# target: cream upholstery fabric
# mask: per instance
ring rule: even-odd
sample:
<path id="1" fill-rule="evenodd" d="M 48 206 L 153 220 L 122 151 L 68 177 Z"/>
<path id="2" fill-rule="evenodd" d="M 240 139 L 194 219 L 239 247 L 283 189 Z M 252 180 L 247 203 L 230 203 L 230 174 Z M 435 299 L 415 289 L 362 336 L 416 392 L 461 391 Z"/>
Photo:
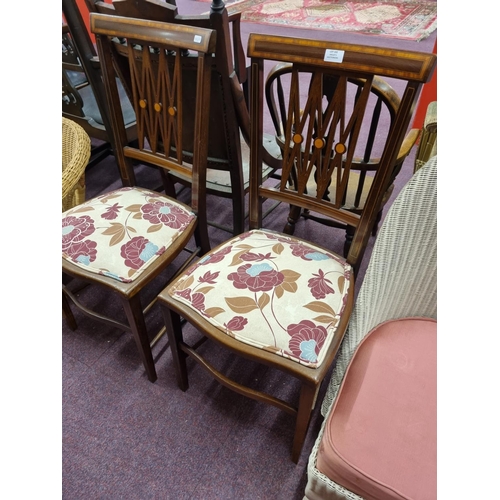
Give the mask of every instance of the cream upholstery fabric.
<path id="1" fill-rule="evenodd" d="M 169 287 L 168 293 L 177 300 L 201 312 L 207 320 L 228 335 L 248 344 L 294 360 L 302 364 L 313 367 L 320 365 L 336 330 L 348 291 L 351 266 L 342 258 L 310 243 L 306 243 L 296 238 L 264 230 L 254 230 L 235 237 L 212 251 Z"/>

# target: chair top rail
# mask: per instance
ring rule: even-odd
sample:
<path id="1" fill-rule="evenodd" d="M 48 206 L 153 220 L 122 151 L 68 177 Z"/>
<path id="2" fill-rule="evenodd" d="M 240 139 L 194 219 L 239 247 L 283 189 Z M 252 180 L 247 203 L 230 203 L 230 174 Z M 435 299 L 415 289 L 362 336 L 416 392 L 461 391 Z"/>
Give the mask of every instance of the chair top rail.
<path id="1" fill-rule="evenodd" d="M 342 71 L 349 71 L 361 73 L 366 72 L 392 78 L 410 80 L 422 83 L 429 81 L 432 75 L 437 59 L 434 54 L 353 44 L 331 42 L 318 40 L 310 40 L 279 36 L 251 33 L 248 42 L 248 57 L 304 64 L 310 64 L 327 69 L 337 68 Z"/>
<path id="2" fill-rule="evenodd" d="M 150 43 L 156 43 L 167 46 L 171 44 L 180 49 L 193 50 L 203 53 L 211 53 L 215 52 L 216 42 L 216 32 L 213 30 L 169 23 L 151 21 L 107 15 L 95 13 L 90 13 L 91 30 L 94 34 L 115 37 L 129 38 Z"/>

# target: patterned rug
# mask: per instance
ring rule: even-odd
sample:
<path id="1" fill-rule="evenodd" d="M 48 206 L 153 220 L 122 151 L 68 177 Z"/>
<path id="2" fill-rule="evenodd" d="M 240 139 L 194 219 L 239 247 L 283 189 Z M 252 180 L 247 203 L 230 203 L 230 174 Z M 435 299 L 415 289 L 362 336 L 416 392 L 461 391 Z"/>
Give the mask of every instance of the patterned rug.
<path id="1" fill-rule="evenodd" d="M 437 28 L 437 3 L 428 1 L 386 0 L 376 1 L 354 0 L 356 1 L 336 0 L 240 0 L 226 3 L 228 13 L 242 12 L 242 21 L 271 25 L 281 25 L 300 28 L 323 30 L 345 31 L 418 41 L 425 38 Z"/>

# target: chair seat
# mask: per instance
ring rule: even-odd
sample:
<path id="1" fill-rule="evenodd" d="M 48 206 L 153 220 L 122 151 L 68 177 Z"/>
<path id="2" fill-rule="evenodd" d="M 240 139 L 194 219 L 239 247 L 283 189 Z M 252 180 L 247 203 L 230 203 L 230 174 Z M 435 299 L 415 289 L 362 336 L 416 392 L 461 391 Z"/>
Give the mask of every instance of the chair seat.
<path id="1" fill-rule="evenodd" d="M 207 168 L 207 191 L 210 192 L 224 193 L 230 196 L 233 189 L 231 182 L 230 172 L 211 168 Z M 243 185 L 245 191 L 248 190 L 250 177 L 249 169 L 250 163 L 250 149 L 241 135 L 241 149 L 242 163 Z M 274 137 L 268 134 L 264 134 L 263 141 L 263 145 L 273 157 L 281 158 L 281 151 L 276 143 Z M 263 167 L 263 179 L 267 178 L 272 173 L 273 168 L 264 164 Z M 184 176 L 180 173 L 175 173 L 175 176 L 187 182 L 187 176 Z"/>
<path id="2" fill-rule="evenodd" d="M 367 198 L 373 182 L 373 176 L 367 175 L 362 185 L 363 187 L 357 202 L 356 200 L 358 187 L 360 182 L 360 173 L 356 171 L 350 171 L 347 188 L 345 193 L 345 197 L 342 205 L 345 210 L 362 210 L 365 205 Z M 337 187 L 337 176 L 335 171 L 332 177 L 332 181 L 328 189 L 328 196 L 331 201 L 335 201 L 335 194 Z M 315 196 L 317 191 L 317 186 L 314 179 L 314 173 L 307 184 L 307 188 L 308 192 L 311 196 Z M 391 185 L 388 189 L 384 196 L 382 203 L 385 204 L 391 195 L 395 185 Z"/>
<path id="3" fill-rule="evenodd" d="M 383 323 L 369 333 L 359 345 L 351 361 L 334 405 L 325 424 L 324 434 L 318 452 L 317 469 L 335 482 L 366 499 L 398 499 L 429 500 L 437 497 L 436 453 L 437 429 L 436 373 L 437 347 L 436 337 L 437 325 L 436 320 L 420 318 L 408 318 Z"/>
<path id="4" fill-rule="evenodd" d="M 329 252 L 325 249 L 296 238 L 265 230 L 254 230 L 235 237 L 210 252 L 169 287 L 167 291 L 171 297 L 202 314 L 206 320 L 223 332 L 240 341 L 312 367 L 320 366 L 333 338 L 348 292 L 351 267 L 343 258 Z"/>
<path id="5" fill-rule="evenodd" d="M 84 115 L 87 119 L 91 119 L 96 126 L 104 128 L 105 127 L 103 119 L 100 112 L 94 92 L 91 86 L 89 85 L 78 90 L 83 100 L 83 111 Z M 135 123 L 136 119 L 135 112 L 133 107 L 119 78 L 116 79 L 118 88 L 118 92 L 122 109 L 125 126 L 128 126 Z"/>
<path id="6" fill-rule="evenodd" d="M 62 218 L 62 254 L 63 258 L 86 270 L 124 282 L 131 282 L 135 279 L 162 254 L 187 226 L 195 219 L 195 215 L 184 205 L 157 193 L 145 189 L 135 188 L 122 188 L 97 197 L 63 213 Z"/>

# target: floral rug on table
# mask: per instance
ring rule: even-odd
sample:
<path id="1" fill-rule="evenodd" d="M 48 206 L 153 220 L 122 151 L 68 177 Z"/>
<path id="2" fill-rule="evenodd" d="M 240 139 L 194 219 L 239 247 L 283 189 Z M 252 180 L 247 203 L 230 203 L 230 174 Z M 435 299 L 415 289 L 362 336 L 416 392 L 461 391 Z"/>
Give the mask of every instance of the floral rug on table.
<path id="1" fill-rule="evenodd" d="M 428 1 L 408 1 L 402 0 L 376 1 L 314 0 L 241 0 L 234 2 L 226 2 L 228 13 L 242 12 L 242 21 L 271 25 L 278 25 L 309 29 L 344 31 L 418 41 L 428 37 L 437 27 L 437 3 Z"/>

